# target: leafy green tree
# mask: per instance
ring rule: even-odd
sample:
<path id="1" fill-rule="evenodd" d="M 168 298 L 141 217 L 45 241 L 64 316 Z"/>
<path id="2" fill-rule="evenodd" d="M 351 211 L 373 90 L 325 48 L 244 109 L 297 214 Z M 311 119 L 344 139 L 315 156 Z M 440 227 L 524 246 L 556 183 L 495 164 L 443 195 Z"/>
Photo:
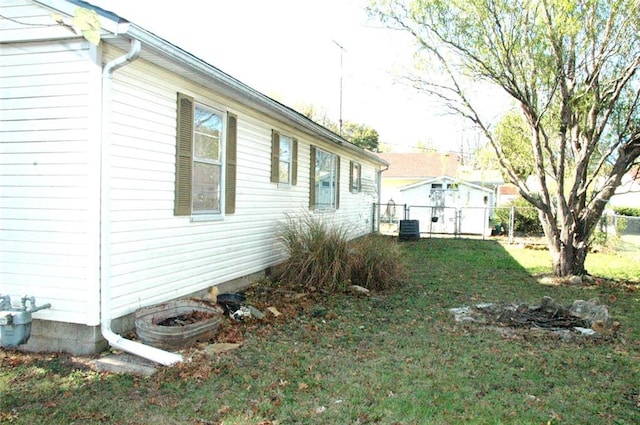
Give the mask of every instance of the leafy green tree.
<path id="1" fill-rule="evenodd" d="M 351 143 L 368 150 L 375 152 L 379 152 L 379 133 L 374 129 L 364 124 L 360 124 L 348 121 L 343 122 L 342 131 L 340 131 L 339 125 L 327 117 L 327 112 L 323 109 L 319 109 L 313 105 L 308 104 L 297 105 L 297 110 L 308 118 L 336 133 L 340 135 Z"/>
<path id="2" fill-rule="evenodd" d="M 374 0 L 369 11 L 389 26 L 404 30 L 413 36 L 419 48 L 423 72 L 411 77 L 413 85 L 441 100 L 444 107 L 473 123 L 487 138 L 508 180 L 517 186 L 522 197 L 537 208 L 552 258 L 554 275 L 586 274 L 584 265 L 591 237 L 608 201 L 626 173 L 637 163 L 640 151 L 640 2 L 635 0 Z M 530 154 L 536 182 L 523 178 L 525 172 L 509 158 L 509 142 L 493 131 L 485 112 L 486 104 L 479 101 L 474 90 L 480 83 L 506 93 L 521 112 L 530 142 Z"/>
<path id="3" fill-rule="evenodd" d="M 373 152 L 378 152 L 379 140 L 379 135 L 376 130 L 368 126 L 347 121 L 343 125 L 342 132 L 342 136 L 357 146 Z"/>
<path id="4" fill-rule="evenodd" d="M 535 173 L 534 160 L 531 148 L 531 138 L 527 124 L 522 114 L 514 111 L 506 114 L 498 124 L 493 132 L 494 137 L 502 147 L 504 155 L 504 159 L 508 161 L 519 179 L 524 180 Z"/>
<path id="5" fill-rule="evenodd" d="M 531 139 L 527 124 L 522 115 L 518 111 L 514 110 L 504 115 L 492 131 L 493 136 L 501 144 L 505 158 L 509 162 L 520 179 L 525 180 L 530 176 L 535 174 L 534 161 L 531 149 Z M 473 153 L 472 164 L 479 169 L 501 169 L 500 164 L 493 147 L 487 143 L 477 148 Z M 506 181 L 510 179 L 503 170 L 503 176 Z"/>

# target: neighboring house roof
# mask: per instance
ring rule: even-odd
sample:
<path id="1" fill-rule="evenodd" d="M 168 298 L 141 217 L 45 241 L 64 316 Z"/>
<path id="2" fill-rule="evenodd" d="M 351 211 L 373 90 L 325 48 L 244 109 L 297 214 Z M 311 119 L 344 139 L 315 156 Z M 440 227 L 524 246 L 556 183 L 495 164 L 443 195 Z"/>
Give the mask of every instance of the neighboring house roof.
<path id="1" fill-rule="evenodd" d="M 443 176 L 445 175 L 434 178 L 427 179 L 419 182 L 404 186 L 398 190 L 402 191 L 401 192 L 425 185 L 429 185 L 433 183 L 438 183 L 445 182 L 454 183 L 460 186 L 464 186 L 485 192 L 489 193 L 493 193 L 492 189 L 479 185 L 467 182 L 461 181 L 450 176 Z"/>
<path id="2" fill-rule="evenodd" d="M 206 87 L 212 87 L 222 94 L 238 100 L 275 119 L 293 126 L 300 130 L 340 146 L 359 155 L 382 165 L 388 165 L 387 161 L 370 152 L 359 147 L 293 109 L 261 93 L 190 53 L 116 14 L 81 0 L 33 0 L 41 5 L 62 11 L 73 17 L 77 6 L 93 10 L 100 16 L 102 30 L 140 41 L 143 46 L 141 58 L 192 80 Z M 121 37 L 109 41 L 126 52 L 131 46 Z"/>
<path id="3" fill-rule="evenodd" d="M 378 153 L 379 157 L 389 163 L 389 168 L 383 174 L 383 178 L 424 178 L 435 177 L 444 175 L 453 176 L 457 176 L 460 165 L 460 159 L 458 155 L 454 153 L 448 153 L 430 152 L 428 153 Z"/>
<path id="4" fill-rule="evenodd" d="M 503 184 L 505 185 L 500 185 L 498 188 L 498 194 L 502 196 L 515 196 L 519 195 L 519 193 L 518 189 L 515 185 L 509 184 Z"/>
<path id="5" fill-rule="evenodd" d="M 623 182 L 627 182 L 632 181 L 638 184 L 640 184 L 640 166 L 639 166 L 632 169 L 627 173 L 623 179 Z"/>

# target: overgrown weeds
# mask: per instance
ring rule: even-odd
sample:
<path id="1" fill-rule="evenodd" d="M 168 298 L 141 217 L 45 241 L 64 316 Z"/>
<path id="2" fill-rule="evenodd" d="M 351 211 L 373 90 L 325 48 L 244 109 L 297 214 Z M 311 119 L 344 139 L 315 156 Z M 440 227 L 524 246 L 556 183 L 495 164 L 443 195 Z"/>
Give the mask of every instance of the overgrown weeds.
<path id="1" fill-rule="evenodd" d="M 349 241 L 346 229 L 341 225 L 329 223 L 328 221 L 305 214 L 299 217 L 287 216 L 287 221 L 279 228 L 279 237 L 286 249 L 289 256 L 285 264 L 283 273 L 280 278 L 284 281 L 297 284 L 307 289 L 315 289 L 332 292 L 343 289 L 349 277 L 348 264 Z"/>
<path id="2" fill-rule="evenodd" d="M 390 238 L 379 235 L 367 235 L 350 241 L 347 230 L 342 226 L 307 214 L 300 217 L 287 216 L 287 220 L 280 228 L 279 237 L 290 256 L 284 265 L 280 279 L 288 283 L 298 285 L 304 288 L 332 292 L 344 290 L 347 284 L 356 284 L 371 290 L 383 290 L 397 286 L 406 276 L 402 253 L 396 242 Z"/>
<path id="3" fill-rule="evenodd" d="M 385 290 L 399 286 L 407 278 L 406 263 L 403 259 L 404 257 L 399 245 L 392 238 L 379 235 L 368 235 L 353 241 L 350 253 L 350 279 L 352 283 L 362 286 L 370 290 Z"/>

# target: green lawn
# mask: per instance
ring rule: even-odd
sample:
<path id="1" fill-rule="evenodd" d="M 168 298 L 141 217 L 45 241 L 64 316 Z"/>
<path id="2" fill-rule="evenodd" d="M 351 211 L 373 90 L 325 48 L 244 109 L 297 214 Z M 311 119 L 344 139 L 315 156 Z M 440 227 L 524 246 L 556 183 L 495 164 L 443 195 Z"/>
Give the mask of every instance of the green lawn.
<path id="1" fill-rule="evenodd" d="M 628 281 L 640 282 L 640 258 L 636 252 L 627 250 L 622 251 L 618 254 L 612 253 L 606 253 L 588 254 L 585 267 L 590 274 L 597 276 Z M 537 250 L 523 249 L 517 245 L 504 245 L 507 252 L 520 264 L 532 273 L 551 273 L 550 253 L 546 250 Z"/>
<path id="2" fill-rule="evenodd" d="M 284 315 L 263 321 L 223 324 L 218 341 L 243 341 L 241 349 L 217 355 L 206 355 L 196 347 L 184 352 L 187 363 L 163 370 L 150 378 L 95 373 L 77 359 L 57 354 L 29 355 L 0 350 L 0 423 L 31 424 L 107 423 L 116 424 L 493 424 L 640 424 L 640 264 L 621 257 L 591 254 L 586 267 L 597 279 L 589 286 L 541 285 L 536 275 L 550 272 L 549 254 L 486 241 L 445 239 L 425 239 L 402 244 L 410 280 L 399 290 L 364 297 L 345 294 L 296 297 L 283 290 L 257 286 L 246 295 L 260 309 L 275 305 Z M 537 302 L 545 294 L 566 305 L 576 299 L 600 298 L 609 308 L 610 314 L 623 325 L 617 335 L 567 342 L 533 332 L 507 338 L 490 329 L 454 322 L 448 308 L 484 302 Z"/>
<path id="3" fill-rule="evenodd" d="M 634 259 L 636 262 L 640 262 L 640 235 L 622 235 L 620 243 L 620 250 L 628 256 Z"/>

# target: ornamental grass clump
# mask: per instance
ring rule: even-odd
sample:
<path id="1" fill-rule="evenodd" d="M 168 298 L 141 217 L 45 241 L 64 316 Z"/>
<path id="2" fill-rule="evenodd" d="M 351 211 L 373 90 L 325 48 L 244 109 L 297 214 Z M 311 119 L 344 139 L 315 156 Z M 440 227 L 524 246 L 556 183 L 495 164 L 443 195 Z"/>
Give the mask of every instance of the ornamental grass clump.
<path id="1" fill-rule="evenodd" d="M 349 242 L 346 230 L 342 226 L 329 223 L 325 220 L 307 215 L 299 217 L 288 216 L 286 221 L 279 230 L 279 239 L 283 244 L 289 256 L 283 267 L 283 272 L 280 277 L 283 281 L 299 285 L 307 289 L 333 292 L 344 289 L 349 277 Z"/>
<path id="2" fill-rule="evenodd" d="M 369 235 L 350 241 L 345 227 L 320 218 L 306 214 L 300 217 L 287 216 L 287 220 L 279 228 L 279 238 L 288 253 L 288 258 L 282 268 L 281 281 L 301 286 L 309 290 L 317 290 L 327 292 L 343 291 L 349 284 L 359 285 L 370 290 L 383 290 L 396 287 L 406 278 L 405 265 L 399 245 L 391 238 L 379 235 Z"/>
<path id="3" fill-rule="evenodd" d="M 362 286 L 370 290 L 385 290 L 399 286 L 407 277 L 406 266 L 399 244 L 390 237 L 379 235 L 368 235 L 352 241 L 352 248 L 350 252 L 350 279 L 352 283 Z"/>

